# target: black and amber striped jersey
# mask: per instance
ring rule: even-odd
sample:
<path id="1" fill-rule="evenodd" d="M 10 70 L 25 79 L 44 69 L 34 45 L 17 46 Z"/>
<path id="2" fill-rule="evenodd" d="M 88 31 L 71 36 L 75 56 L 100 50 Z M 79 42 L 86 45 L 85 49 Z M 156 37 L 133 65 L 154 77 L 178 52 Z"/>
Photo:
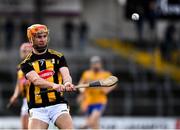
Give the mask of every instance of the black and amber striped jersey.
<path id="1" fill-rule="evenodd" d="M 21 68 L 23 72 L 25 75 L 29 72 L 33 70 L 36 71 L 39 76 L 44 79 L 50 82 L 53 82 L 57 84 L 62 84 L 62 78 L 61 74 L 59 70 L 62 67 L 67 67 L 67 64 L 65 58 L 62 53 L 60 53 L 51 49 L 48 49 L 45 54 L 39 55 L 33 53 L 33 52 L 29 54 L 26 58 L 21 64 Z M 27 89 L 27 94 L 26 96 L 28 104 L 29 109 L 34 108 L 43 107 L 57 104 L 62 103 L 67 103 L 64 98 L 62 92 L 58 92 L 55 90 L 52 92 L 42 93 L 41 95 L 37 95 L 42 91 L 50 90 L 53 88 L 41 88 L 38 86 L 36 86 L 32 83 L 30 83 L 30 85 Z"/>
<path id="2" fill-rule="evenodd" d="M 26 90 L 30 84 L 30 82 L 25 78 L 24 74 L 21 69 L 19 64 L 17 67 L 17 77 L 18 85 L 20 92 L 21 95 L 24 99 L 26 96 Z"/>

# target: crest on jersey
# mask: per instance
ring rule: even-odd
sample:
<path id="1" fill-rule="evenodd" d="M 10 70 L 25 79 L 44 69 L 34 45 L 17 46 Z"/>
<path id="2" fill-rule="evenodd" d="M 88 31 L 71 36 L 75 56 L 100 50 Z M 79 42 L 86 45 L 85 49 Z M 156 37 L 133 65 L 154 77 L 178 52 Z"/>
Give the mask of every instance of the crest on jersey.
<path id="1" fill-rule="evenodd" d="M 52 64 L 55 64 L 55 59 L 52 59 L 51 63 L 52 61 Z"/>

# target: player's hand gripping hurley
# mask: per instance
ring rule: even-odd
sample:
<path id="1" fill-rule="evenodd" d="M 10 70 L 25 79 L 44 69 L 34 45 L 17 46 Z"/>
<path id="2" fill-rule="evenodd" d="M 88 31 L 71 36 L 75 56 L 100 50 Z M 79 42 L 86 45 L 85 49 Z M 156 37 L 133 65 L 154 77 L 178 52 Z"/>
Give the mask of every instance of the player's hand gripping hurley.
<path id="1" fill-rule="evenodd" d="M 109 76 L 108 78 L 101 80 L 99 80 L 87 83 L 88 84 L 80 84 L 75 86 L 76 89 L 81 88 L 97 87 L 111 87 L 115 85 L 116 83 L 117 85 L 118 79 L 118 78 L 114 76 Z M 51 90 L 41 91 L 40 93 L 36 94 L 37 96 L 42 94 L 45 93 L 49 92 L 53 92 L 56 90 L 53 89 Z"/>

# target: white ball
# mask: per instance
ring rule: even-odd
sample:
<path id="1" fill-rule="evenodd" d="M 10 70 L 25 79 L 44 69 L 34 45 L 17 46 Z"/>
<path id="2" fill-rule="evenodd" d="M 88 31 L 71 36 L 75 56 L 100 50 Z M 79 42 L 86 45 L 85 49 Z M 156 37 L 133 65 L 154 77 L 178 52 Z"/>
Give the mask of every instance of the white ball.
<path id="1" fill-rule="evenodd" d="M 139 20 L 139 14 L 137 13 L 133 13 L 131 17 L 132 19 L 132 20 L 136 21 Z"/>

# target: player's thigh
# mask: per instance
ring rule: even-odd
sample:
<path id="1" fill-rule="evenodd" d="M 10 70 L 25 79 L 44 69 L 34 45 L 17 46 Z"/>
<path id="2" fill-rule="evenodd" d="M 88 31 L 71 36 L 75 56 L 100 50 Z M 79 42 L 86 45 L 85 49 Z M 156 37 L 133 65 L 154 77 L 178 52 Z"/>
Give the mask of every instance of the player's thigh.
<path id="1" fill-rule="evenodd" d="M 64 113 L 59 116 L 58 117 L 55 122 L 55 125 L 60 129 L 73 129 L 73 124 L 72 119 L 69 113 Z"/>
<path id="2" fill-rule="evenodd" d="M 29 118 L 28 107 L 26 98 L 23 98 L 23 103 L 21 109 L 21 117 L 22 129 L 27 129 L 28 127 L 28 122 Z"/>
<path id="3" fill-rule="evenodd" d="M 26 113 L 26 115 L 21 115 L 22 130 L 23 129 L 28 129 L 28 123 L 29 117 Z"/>
<path id="4" fill-rule="evenodd" d="M 49 125 L 46 123 L 40 120 L 36 119 L 31 119 L 30 121 L 29 119 L 28 129 L 47 129 Z"/>
<path id="5" fill-rule="evenodd" d="M 89 115 L 88 119 L 89 123 L 95 124 L 93 123 L 98 123 L 100 118 L 102 114 L 102 111 L 96 110 L 95 110 Z"/>

